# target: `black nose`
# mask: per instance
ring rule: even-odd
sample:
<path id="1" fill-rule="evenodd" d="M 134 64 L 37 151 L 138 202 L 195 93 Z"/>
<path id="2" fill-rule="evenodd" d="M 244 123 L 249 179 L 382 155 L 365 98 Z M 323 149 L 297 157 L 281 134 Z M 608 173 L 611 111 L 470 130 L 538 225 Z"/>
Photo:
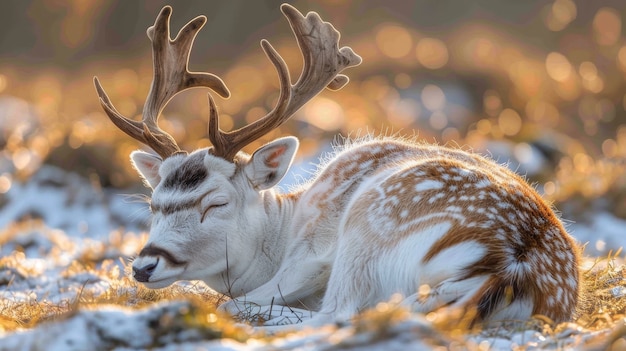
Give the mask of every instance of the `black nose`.
<path id="1" fill-rule="evenodd" d="M 150 277 L 154 271 L 158 263 L 158 259 L 156 262 L 152 263 L 140 268 L 134 267 L 133 268 L 133 275 L 136 281 L 141 282 L 148 282 Z"/>

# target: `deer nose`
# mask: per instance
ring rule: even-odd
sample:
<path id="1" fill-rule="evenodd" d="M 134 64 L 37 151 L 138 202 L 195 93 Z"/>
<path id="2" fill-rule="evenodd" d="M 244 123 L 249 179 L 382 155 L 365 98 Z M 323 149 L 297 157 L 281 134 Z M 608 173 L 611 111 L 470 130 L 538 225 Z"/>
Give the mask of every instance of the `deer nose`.
<path id="1" fill-rule="evenodd" d="M 152 274 L 157 266 L 158 262 L 158 260 L 154 262 L 139 268 L 133 266 L 133 276 L 137 282 L 149 282 L 149 279 Z"/>

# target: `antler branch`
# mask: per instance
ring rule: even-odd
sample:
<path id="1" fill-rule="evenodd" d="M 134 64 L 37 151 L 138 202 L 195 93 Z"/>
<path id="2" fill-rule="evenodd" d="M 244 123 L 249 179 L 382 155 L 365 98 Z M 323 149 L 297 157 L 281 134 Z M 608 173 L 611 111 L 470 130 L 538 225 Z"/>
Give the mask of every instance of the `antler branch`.
<path id="1" fill-rule="evenodd" d="M 326 87 L 333 90 L 338 90 L 347 84 L 350 78 L 340 73 L 343 69 L 361 64 L 361 58 L 348 47 L 338 48 L 340 34 L 330 23 L 322 21 L 318 14 L 314 12 L 309 12 L 306 17 L 291 5 L 283 4 L 281 10 L 288 20 L 296 38 L 304 59 L 303 70 L 297 82 L 292 86 L 287 66 L 282 58 L 267 40 L 262 40 L 261 45 L 265 53 L 277 70 L 281 88 L 277 104 L 272 111 L 260 119 L 235 131 L 225 132 L 219 129 L 218 115 L 213 99 L 209 96 L 210 113 L 209 128 L 209 138 L 213 145 L 213 154 L 231 161 L 238 151 L 247 145 L 288 120 L 294 113 Z"/>
<path id="2" fill-rule="evenodd" d="M 197 87 L 206 87 L 210 88 L 223 97 L 229 97 L 230 93 L 222 80 L 218 77 L 212 74 L 200 72 L 190 72 L 187 66 L 192 45 L 198 32 L 206 22 L 206 17 L 202 16 L 197 17 L 186 24 L 179 32 L 175 39 L 171 41 L 170 32 L 170 18 L 172 11 L 171 6 L 165 6 L 158 15 L 153 26 L 148 28 L 147 34 L 152 43 L 153 57 L 153 81 L 143 109 L 143 117 L 141 122 L 132 120 L 121 115 L 115 108 L 97 78 L 94 76 L 94 82 L 102 107 L 114 124 L 128 135 L 150 147 L 164 159 L 177 152 L 181 151 L 175 140 L 158 126 L 158 118 L 165 105 L 177 94 L 187 89 Z"/>

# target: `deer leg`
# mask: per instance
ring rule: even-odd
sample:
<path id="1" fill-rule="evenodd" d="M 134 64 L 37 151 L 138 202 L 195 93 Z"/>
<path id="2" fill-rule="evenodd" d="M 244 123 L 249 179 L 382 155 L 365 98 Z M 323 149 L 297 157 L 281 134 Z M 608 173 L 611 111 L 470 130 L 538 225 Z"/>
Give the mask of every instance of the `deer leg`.
<path id="1" fill-rule="evenodd" d="M 219 309 L 233 315 L 239 316 L 246 320 L 253 322 L 264 321 L 266 325 L 277 325 L 298 323 L 312 316 L 312 310 L 317 309 L 321 295 L 329 275 L 329 265 L 315 253 L 302 254 L 303 249 L 298 249 L 298 254 L 289 255 L 279 270 L 271 280 L 244 295 L 233 299 L 221 305 Z M 293 306 L 304 307 L 297 308 Z"/>
<path id="2" fill-rule="evenodd" d="M 414 312 L 423 313 L 428 313 L 444 306 L 461 307 L 465 305 L 470 299 L 474 298 L 476 294 L 488 279 L 488 276 L 479 276 L 460 280 L 453 278 L 447 279 L 432 287 L 425 288 L 424 291 L 418 292 L 407 297 L 403 300 L 401 304 L 409 308 Z"/>

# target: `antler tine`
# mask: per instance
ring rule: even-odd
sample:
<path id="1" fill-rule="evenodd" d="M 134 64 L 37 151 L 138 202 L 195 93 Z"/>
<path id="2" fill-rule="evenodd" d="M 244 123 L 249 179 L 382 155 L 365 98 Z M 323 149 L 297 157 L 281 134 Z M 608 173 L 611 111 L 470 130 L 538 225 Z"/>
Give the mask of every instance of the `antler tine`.
<path id="1" fill-rule="evenodd" d="M 114 107 L 96 77 L 94 83 L 102 105 L 106 113 L 116 126 L 133 138 L 149 146 L 164 159 L 177 152 L 181 151 L 173 137 L 158 127 L 158 120 L 160 113 L 167 103 L 177 94 L 187 89 L 197 87 L 207 87 L 213 90 L 226 99 L 230 94 L 224 82 L 218 77 L 212 74 L 200 72 L 189 72 L 188 65 L 190 51 L 198 31 L 206 24 L 206 17 L 202 16 L 197 17 L 186 24 L 179 32 L 173 41 L 170 36 L 170 18 L 172 11 L 171 6 L 165 6 L 160 12 L 155 21 L 154 25 L 148 28 L 147 34 L 152 43 L 153 55 L 153 81 L 143 109 L 143 117 L 141 122 L 131 120 L 121 115 Z"/>
<path id="2" fill-rule="evenodd" d="M 304 59 L 302 72 L 297 82 L 292 86 L 287 66 L 282 58 L 267 40 L 261 40 L 262 48 L 277 70 L 281 88 L 277 104 L 273 110 L 259 120 L 232 132 L 224 132 L 219 129 L 218 117 L 213 100 L 209 99 L 211 113 L 209 125 L 209 138 L 213 144 L 213 153 L 228 160 L 232 160 L 238 151 L 271 130 L 276 128 L 286 121 L 308 101 L 318 94 L 326 87 L 333 90 L 338 90 L 347 84 L 349 79 L 346 75 L 338 74 L 346 68 L 361 64 L 361 58 L 348 47 L 338 48 L 339 33 L 329 22 L 323 22 L 317 13 L 309 12 L 306 17 L 289 4 L 282 4 L 281 9 L 288 20 L 296 38 Z"/>

